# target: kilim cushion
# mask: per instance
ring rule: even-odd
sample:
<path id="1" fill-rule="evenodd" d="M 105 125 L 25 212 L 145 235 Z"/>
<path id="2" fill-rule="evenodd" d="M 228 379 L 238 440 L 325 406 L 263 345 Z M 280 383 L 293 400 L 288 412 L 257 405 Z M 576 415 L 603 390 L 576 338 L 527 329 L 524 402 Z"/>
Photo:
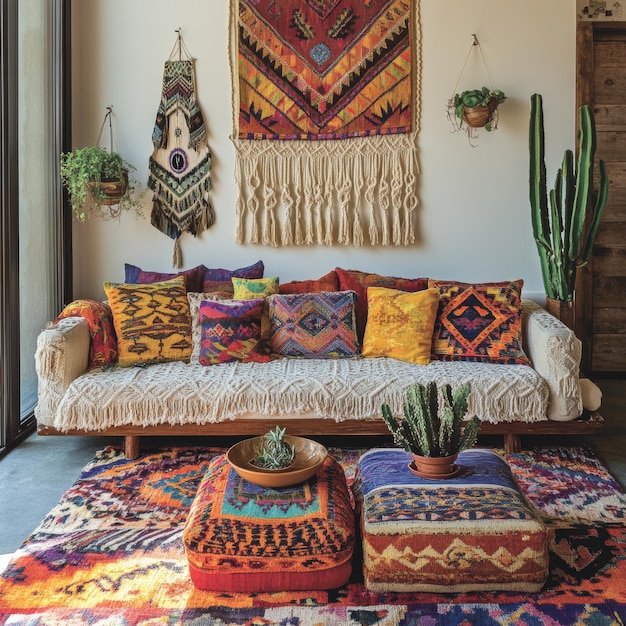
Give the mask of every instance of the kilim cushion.
<path id="1" fill-rule="evenodd" d="M 184 276 L 169 280 L 150 284 L 119 284 L 104 282 L 104 288 L 112 311 L 115 330 L 118 341 L 118 362 L 121 367 L 143 364 L 181 360 L 188 361 L 191 354 L 191 323 Z"/>
<path id="2" fill-rule="evenodd" d="M 359 340 L 362 341 L 366 326 L 368 311 L 367 288 L 372 286 L 390 288 L 410 292 L 419 291 L 428 288 L 428 278 L 416 278 L 412 279 L 378 275 L 357 270 L 345 270 L 341 268 L 336 268 L 340 290 L 353 290 L 357 293 L 356 310 L 357 333 Z"/>
<path id="3" fill-rule="evenodd" d="M 359 346 L 357 338 L 354 309 L 356 295 L 352 290 L 338 292 L 324 292 L 305 294 L 295 294 L 275 295 L 268 298 L 271 334 L 270 339 L 270 349 L 273 354 L 289 357 L 318 359 L 325 358 L 348 358 L 356 356 L 359 352 Z"/>
<path id="4" fill-rule="evenodd" d="M 82 317 L 87 321 L 90 332 L 90 345 L 88 359 L 88 367 L 93 368 L 115 363 L 118 356 L 117 340 L 114 328 L 111 309 L 109 305 L 101 302 L 87 299 L 81 299 L 72 302 L 64 308 L 55 321 L 69 317 Z"/>
<path id="5" fill-rule="evenodd" d="M 439 308 L 433 335 L 432 358 L 438 360 L 462 360 L 508 364 L 531 364 L 522 347 L 521 300 L 523 280 L 477 284 L 470 284 L 451 281 L 429 280 L 428 288 L 437 288 L 440 292 Z"/>
<path id="6" fill-rule="evenodd" d="M 234 292 L 233 299 L 244 300 L 262 297 L 266 298 L 279 292 L 279 277 L 273 277 L 251 279 L 233 277 L 232 280 Z M 269 344 L 270 334 L 270 327 L 268 307 L 266 302 L 262 318 L 262 324 L 261 328 L 263 341 L 266 345 Z"/>
<path id="7" fill-rule="evenodd" d="M 203 280 L 202 291 L 214 293 L 227 297 L 233 298 L 233 288 L 232 279 L 233 277 L 254 279 L 263 277 L 264 271 L 264 265 L 261 260 L 249 266 L 232 270 L 217 268 L 205 268 Z"/>
<path id="8" fill-rule="evenodd" d="M 362 353 L 364 357 L 389 357 L 426 366 L 430 361 L 433 330 L 438 308 L 439 294 L 438 289 L 428 289 L 413 293 L 378 287 L 369 287 L 367 291 L 368 303 L 368 315 L 363 344 Z"/>
<path id="9" fill-rule="evenodd" d="M 280 284 L 279 291 L 282 294 L 305 293 L 311 293 L 323 291 L 336 291 L 339 289 L 338 284 L 338 278 L 335 270 L 332 270 L 318 279 L 312 280 L 308 280 L 292 281 Z"/>
<path id="10" fill-rule="evenodd" d="M 204 301 L 199 304 L 199 318 L 201 329 L 201 336 L 199 356 L 199 362 L 203 365 L 211 365 L 233 361 L 252 362 L 267 362 L 271 359 L 261 344 L 261 321 L 265 302 L 263 298 L 251 300 L 242 300 Z"/>
<path id="11" fill-rule="evenodd" d="M 143 270 L 135 265 L 125 264 L 125 282 L 132 284 L 146 284 L 165 281 L 180 276 L 185 276 L 187 291 L 199 291 L 202 287 L 203 276 L 206 269 L 203 265 L 199 265 L 193 268 L 176 273 L 167 273 Z"/>
<path id="12" fill-rule="evenodd" d="M 462 452 L 456 461 L 461 470 L 457 476 L 441 481 L 422 479 L 409 470 L 410 454 L 400 449 L 375 449 L 367 452 L 358 460 L 355 493 L 362 535 L 364 581 L 369 590 L 379 592 L 453 592 L 507 590 L 538 592 L 546 582 L 549 560 L 547 529 L 520 492 L 504 459 L 493 451 L 474 449 Z"/>
<path id="13" fill-rule="evenodd" d="M 199 309 L 201 302 L 215 300 L 226 300 L 228 299 L 214 292 L 188 292 L 187 295 L 190 311 L 191 324 L 192 352 L 190 360 L 191 363 L 198 363 L 200 349 L 201 335 L 201 328 L 199 316 Z"/>
<path id="14" fill-rule="evenodd" d="M 343 468 L 329 456 L 315 477 L 299 485 L 275 490 L 257 486 L 244 480 L 231 468 L 224 454 L 213 459 L 199 487 L 182 534 L 191 577 L 195 586 L 201 589 L 229 592 L 256 592 L 327 589 L 343 586 L 350 578 L 355 528 L 354 516 Z"/>

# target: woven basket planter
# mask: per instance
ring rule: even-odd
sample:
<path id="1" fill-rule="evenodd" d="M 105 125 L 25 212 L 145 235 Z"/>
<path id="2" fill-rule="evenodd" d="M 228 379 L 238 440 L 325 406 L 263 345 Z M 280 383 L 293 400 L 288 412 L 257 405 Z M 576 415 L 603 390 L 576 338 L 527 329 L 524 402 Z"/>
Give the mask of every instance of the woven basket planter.
<path id="1" fill-rule="evenodd" d="M 463 109 L 462 118 L 466 125 L 473 128 L 479 128 L 483 127 L 491 121 L 494 113 L 498 106 L 498 102 L 495 98 L 490 101 L 488 105 L 473 107 L 466 107 Z"/>

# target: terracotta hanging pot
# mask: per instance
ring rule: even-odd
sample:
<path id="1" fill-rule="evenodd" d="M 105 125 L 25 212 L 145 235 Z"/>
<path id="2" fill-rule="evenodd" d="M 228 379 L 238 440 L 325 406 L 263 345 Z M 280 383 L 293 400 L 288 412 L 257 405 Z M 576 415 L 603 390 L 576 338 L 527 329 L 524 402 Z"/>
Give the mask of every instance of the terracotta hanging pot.
<path id="1" fill-rule="evenodd" d="M 99 204 L 108 206 L 118 204 L 123 196 L 127 193 L 128 187 L 128 171 L 124 175 L 121 179 L 103 179 L 99 184 L 95 181 L 88 183 L 89 192 L 97 199 Z"/>

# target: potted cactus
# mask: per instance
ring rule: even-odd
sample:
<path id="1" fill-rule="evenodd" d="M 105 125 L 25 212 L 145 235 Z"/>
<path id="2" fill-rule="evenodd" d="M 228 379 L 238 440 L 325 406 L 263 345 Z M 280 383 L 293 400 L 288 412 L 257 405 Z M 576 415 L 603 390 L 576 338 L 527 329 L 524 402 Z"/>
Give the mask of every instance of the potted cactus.
<path id="1" fill-rule="evenodd" d="M 432 382 L 426 386 L 419 384 L 410 385 L 407 389 L 407 400 L 404 406 L 404 419 L 394 417 L 388 405 L 382 404 L 382 414 L 396 444 L 412 454 L 414 460 L 410 467 L 419 475 L 428 478 L 448 478 L 456 473 L 454 463 L 460 451 L 475 446 L 481 422 L 476 415 L 466 422 L 465 418 L 468 408 L 467 399 L 471 390 L 469 383 L 461 385 L 453 392 L 449 384 L 443 385 L 440 391 L 436 383 Z M 440 406 L 440 395 L 443 400 Z"/>
<path id="2" fill-rule="evenodd" d="M 604 163 L 601 159 L 598 164 L 598 190 L 594 201 L 593 185 L 594 177 L 593 171 L 596 142 L 596 136 L 593 112 L 587 104 L 579 108 L 579 144 L 577 165 L 574 170 L 574 156 L 572 150 L 565 150 L 562 164 L 557 172 L 553 189 L 547 193 L 542 96 L 534 93 L 531 97 L 531 107 L 529 137 L 530 159 L 530 198 L 533 234 L 539 254 L 548 310 L 564 321 L 570 328 L 574 328 L 574 310 L 573 303 L 578 269 L 588 263 L 608 195 L 608 179 Z"/>
<path id="3" fill-rule="evenodd" d="M 295 457 L 295 445 L 287 443 L 285 439 L 286 428 L 281 428 L 277 425 L 274 430 L 270 430 L 263 437 L 262 443 L 257 451 L 252 463 L 255 467 L 272 470 L 283 470 L 288 468 L 294 463 Z"/>

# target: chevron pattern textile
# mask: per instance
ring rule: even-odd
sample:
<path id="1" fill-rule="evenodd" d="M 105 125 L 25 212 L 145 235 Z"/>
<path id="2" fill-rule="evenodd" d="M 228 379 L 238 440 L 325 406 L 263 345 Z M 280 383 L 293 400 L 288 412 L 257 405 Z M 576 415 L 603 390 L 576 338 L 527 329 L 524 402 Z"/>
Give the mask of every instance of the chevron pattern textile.
<path id="1" fill-rule="evenodd" d="M 429 287 L 438 289 L 440 293 L 439 308 L 434 330 L 432 347 L 434 359 L 449 360 L 486 361 L 493 363 L 527 365 L 530 363 L 522 347 L 521 298 L 523 280 L 476 284 L 470 284 L 451 281 L 441 281 L 429 279 L 428 283 Z"/>
<path id="2" fill-rule="evenodd" d="M 0 626 L 88 626 L 101 625 L 152 626 L 156 624 L 241 626 L 245 624 L 283 625 L 376 626 L 499 624 L 620 625 L 626 620 L 626 495 L 589 448 L 542 448 L 504 456 L 518 485 L 547 527 L 550 535 L 550 567 L 547 581 L 540 592 L 392 593 L 367 592 L 357 557 L 350 580 L 338 590 L 247 593 L 208 592 L 196 589 L 191 581 L 183 541 L 184 528 L 199 487 L 213 460 L 226 450 L 200 447 L 146 450 L 139 460 L 127 460 L 122 450 L 109 447 L 98 452 L 73 485 L 33 531 L 0 575 Z M 342 466 L 349 490 L 354 486 L 356 464 L 365 449 L 328 447 L 330 456 Z"/>
<path id="3" fill-rule="evenodd" d="M 354 308 L 356 294 L 350 290 L 343 292 L 322 292 L 316 293 L 275 295 L 269 297 L 270 345 L 271 352 L 276 355 L 297 358 L 317 359 L 336 358 L 350 358 L 359 354 L 359 346 L 356 334 L 356 324 Z"/>
<path id="4" fill-rule="evenodd" d="M 233 134 L 237 159 L 235 176 L 239 186 L 237 241 L 274 245 L 329 244 L 363 245 L 367 236 L 371 244 L 406 245 L 414 242 L 414 213 L 417 203 L 417 160 L 416 135 L 418 130 L 420 61 L 418 15 L 418 3 L 411 0 L 369 0 L 355 4 L 350 0 L 231 0 L 231 62 L 233 69 Z M 369 214 L 359 207 L 362 201 L 369 209 Z"/>
<path id="5" fill-rule="evenodd" d="M 175 241 L 173 264 L 175 268 L 182 266 L 179 238 L 183 232 L 189 232 L 196 236 L 214 223 L 215 219 L 213 208 L 209 200 L 211 158 L 204 121 L 195 92 L 195 73 L 192 59 L 175 60 L 166 61 L 164 69 L 162 92 L 152 136 L 154 150 L 149 160 L 148 188 L 154 192 L 151 219 L 152 225 Z"/>

